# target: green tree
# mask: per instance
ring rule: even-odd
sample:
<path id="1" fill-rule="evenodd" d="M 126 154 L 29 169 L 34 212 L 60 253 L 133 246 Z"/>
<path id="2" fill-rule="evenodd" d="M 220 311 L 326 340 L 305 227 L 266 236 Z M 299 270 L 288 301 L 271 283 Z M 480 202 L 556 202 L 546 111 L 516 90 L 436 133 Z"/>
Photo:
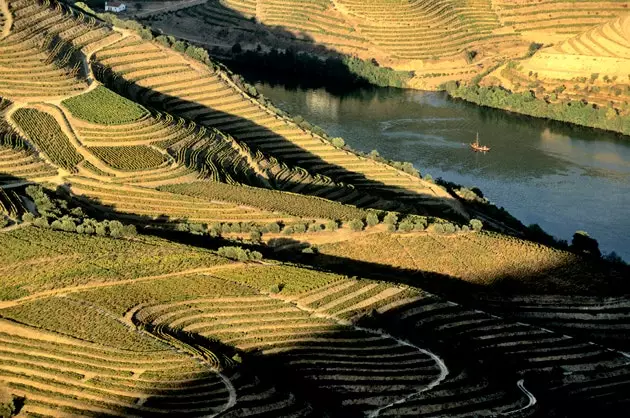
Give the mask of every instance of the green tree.
<path id="1" fill-rule="evenodd" d="M 474 231 L 479 232 L 481 231 L 483 227 L 483 223 L 480 220 L 476 219 L 471 219 L 469 223 L 470 226 Z"/>
<path id="2" fill-rule="evenodd" d="M 388 225 L 396 225 L 398 221 L 398 215 L 392 212 L 388 212 L 385 216 L 383 222 Z"/>
<path id="3" fill-rule="evenodd" d="M 414 224 L 409 220 L 404 220 L 399 224 L 398 229 L 400 232 L 407 233 L 411 232 L 414 228 Z"/>
<path id="4" fill-rule="evenodd" d="M 250 233 L 250 240 L 255 243 L 257 243 L 261 241 L 262 237 L 262 233 L 261 231 L 257 229 L 253 229 Z"/>
<path id="5" fill-rule="evenodd" d="M 363 230 L 364 226 L 365 226 L 363 220 L 359 219 L 355 219 L 349 222 L 349 224 L 351 230 L 357 232 Z"/>
<path id="6" fill-rule="evenodd" d="M 276 222 L 272 222 L 266 226 L 267 231 L 270 233 L 274 233 L 276 234 L 280 232 L 280 225 Z"/>
<path id="7" fill-rule="evenodd" d="M 339 137 L 335 137 L 334 139 L 333 137 L 331 141 L 332 145 L 333 145 L 338 148 L 342 148 L 345 146 L 345 142 L 343 138 Z"/>
<path id="8" fill-rule="evenodd" d="M 376 213 L 372 212 L 371 212 L 367 214 L 366 218 L 366 222 L 368 226 L 372 227 L 378 225 L 379 221 L 378 215 Z"/>

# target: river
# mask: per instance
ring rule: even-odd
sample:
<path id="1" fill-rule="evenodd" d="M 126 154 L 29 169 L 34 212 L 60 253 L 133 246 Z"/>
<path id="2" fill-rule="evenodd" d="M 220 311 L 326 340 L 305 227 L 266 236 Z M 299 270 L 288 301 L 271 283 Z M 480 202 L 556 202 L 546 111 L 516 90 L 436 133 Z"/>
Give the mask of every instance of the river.
<path id="1" fill-rule="evenodd" d="M 569 241 L 576 230 L 584 230 L 599 241 L 602 252 L 614 251 L 630 262 L 630 137 L 621 137 L 614 134 L 509 113 L 450 99 L 443 93 L 393 89 L 365 88 L 342 94 L 332 94 L 323 89 L 297 90 L 257 83 L 257 88 L 283 110 L 298 115 L 323 128 L 332 136 L 342 137 L 353 148 L 366 152 L 375 149 L 385 158 L 412 162 L 420 172 L 471 187 L 479 187 L 490 201 L 504 208 L 526 224 L 536 223 L 552 235 Z M 481 143 L 491 147 L 491 152 L 485 154 L 473 153 L 467 144 L 473 141 L 478 131 Z"/>

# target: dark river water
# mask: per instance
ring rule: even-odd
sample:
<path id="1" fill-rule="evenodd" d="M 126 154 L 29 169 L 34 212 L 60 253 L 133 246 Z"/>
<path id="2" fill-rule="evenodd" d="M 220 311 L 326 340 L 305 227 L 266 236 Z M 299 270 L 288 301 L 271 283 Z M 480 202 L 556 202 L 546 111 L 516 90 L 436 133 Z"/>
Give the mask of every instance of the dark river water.
<path id="1" fill-rule="evenodd" d="M 488 199 L 507 210 L 526 224 L 536 223 L 555 236 L 569 241 L 575 230 L 584 230 L 600 242 L 600 248 L 606 252 L 615 251 L 626 260 L 630 261 L 630 138 L 554 122 L 530 118 L 449 99 L 446 94 L 392 89 L 361 89 L 342 95 L 334 95 L 322 89 L 310 90 L 290 90 L 283 87 L 258 84 L 259 90 L 285 111 L 301 116 L 325 129 L 330 135 L 343 137 L 351 147 L 364 151 L 376 149 L 386 158 L 411 162 L 422 172 L 470 187 L 479 187 Z M 478 131 L 481 143 L 492 147 L 490 154 L 473 153 L 467 144 L 473 141 Z"/>

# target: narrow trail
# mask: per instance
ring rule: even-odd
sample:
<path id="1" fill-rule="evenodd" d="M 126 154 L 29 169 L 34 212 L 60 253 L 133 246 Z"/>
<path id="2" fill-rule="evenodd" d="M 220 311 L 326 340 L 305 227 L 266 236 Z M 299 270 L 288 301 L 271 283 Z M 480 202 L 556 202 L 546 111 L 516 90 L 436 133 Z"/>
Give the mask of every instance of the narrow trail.
<path id="1" fill-rule="evenodd" d="M 229 269 L 242 267 L 245 263 L 231 263 L 216 266 L 193 269 L 153 276 L 149 276 L 131 279 L 126 279 L 117 281 L 94 283 L 90 283 L 82 285 L 57 289 L 41 292 L 18 299 L 9 301 L 4 301 L 0 302 L 0 309 L 4 309 L 20 305 L 26 303 L 45 298 L 79 292 L 94 289 L 121 285 L 142 282 L 151 281 L 165 278 L 182 276 L 190 274 L 199 274 L 211 272 L 224 269 Z"/>
<path id="2" fill-rule="evenodd" d="M 8 4 L 6 0 L 0 0 L 0 12 L 5 16 L 5 22 L 0 35 L 0 40 L 6 38 L 11 32 L 13 24 L 13 18 L 12 14 L 9 9 Z"/>
<path id="3" fill-rule="evenodd" d="M 432 358 L 440 370 L 440 374 L 434 380 L 424 387 L 396 401 L 366 413 L 366 416 L 371 418 L 379 416 L 382 411 L 396 405 L 406 402 L 414 397 L 435 387 L 441 383 L 446 378 L 449 373 L 448 368 L 443 360 L 435 354 L 425 349 L 418 347 L 410 342 L 396 337 L 382 330 L 371 329 L 358 326 L 346 320 L 341 319 L 333 315 L 326 314 L 307 307 L 298 303 L 293 300 L 285 299 L 277 295 L 268 295 L 271 297 L 279 299 L 296 306 L 296 308 L 308 313 L 312 316 L 332 320 L 343 326 L 349 326 L 359 331 L 391 339 L 402 345 L 416 350 Z"/>
<path id="4" fill-rule="evenodd" d="M 528 404 L 518 409 L 502 413 L 502 415 L 510 415 L 518 413 L 530 408 L 537 404 L 537 400 L 533 394 L 527 390 L 524 386 L 524 379 L 520 379 L 517 383 L 518 388 L 526 395 L 529 401 Z"/>

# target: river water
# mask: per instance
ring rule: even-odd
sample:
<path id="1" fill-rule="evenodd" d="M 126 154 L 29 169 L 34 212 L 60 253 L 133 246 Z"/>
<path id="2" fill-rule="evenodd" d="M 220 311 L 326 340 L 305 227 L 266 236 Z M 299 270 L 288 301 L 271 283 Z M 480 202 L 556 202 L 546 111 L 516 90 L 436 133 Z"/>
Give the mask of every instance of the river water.
<path id="1" fill-rule="evenodd" d="M 599 241 L 601 249 L 605 252 L 614 251 L 630 262 L 630 138 L 604 132 L 509 113 L 450 99 L 443 93 L 390 89 L 368 88 L 342 94 L 332 94 L 323 89 L 297 90 L 257 83 L 257 88 L 282 109 L 294 115 L 301 115 L 310 122 L 322 127 L 332 136 L 340 136 L 353 148 L 366 152 L 375 149 L 385 158 L 412 162 L 423 175 L 427 173 L 469 187 L 478 186 L 488 199 L 507 210 L 526 224 L 536 223 L 552 235 L 569 241 L 576 230 L 584 230 Z M 467 144 L 473 141 L 478 131 L 481 143 L 492 147 L 488 154 L 473 153 Z"/>

